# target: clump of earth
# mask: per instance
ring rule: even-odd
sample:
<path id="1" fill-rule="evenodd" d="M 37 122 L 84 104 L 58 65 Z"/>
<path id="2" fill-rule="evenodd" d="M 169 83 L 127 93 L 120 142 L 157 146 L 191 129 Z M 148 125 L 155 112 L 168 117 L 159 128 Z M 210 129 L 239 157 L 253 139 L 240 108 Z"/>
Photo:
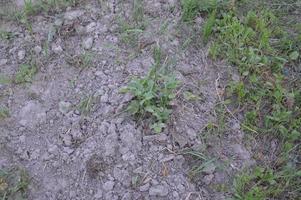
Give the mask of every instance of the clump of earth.
<path id="1" fill-rule="evenodd" d="M 165 200 L 226 199 L 230 193 L 215 189 L 219 186 L 231 187 L 233 174 L 252 164 L 251 154 L 242 143 L 243 134 L 237 121 L 230 121 L 225 135 L 204 132 L 208 123 L 217 121 L 215 110 L 218 99 L 216 83 L 219 74 L 223 75 L 229 73 L 229 67 L 221 63 L 218 70 L 207 57 L 207 50 L 205 44 L 188 44 L 189 38 L 198 41 L 202 19 L 198 17 L 196 25 L 188 26 L 181 23 L 181 11 L 179 1 L 171 0 L 144 1 L 145 30 L 141 33 L 134 47 L 123 42 L 120 30 L 120 18 L 128 22 L 132 14 L 132 1 L 94 1 L 90 0 L 64 9 L 59 12 L 39 13 L 31 18 L 31 32 L 25 26 L 13 20 L 1 19 L 0 29 L 14 34 L 10 40 L 0 39 L 0 74 L 12 80 L 21 65 L 30 63 L 34 60 L 38 69 L 31 81 L 23 84 L 0 84 L 0 105 L 8 108 L 10 116 L 0 121 L 0 169 L 7 169 L 15 165 L 24 168 L 31 179 L 27 193 L 28 199 L 45 200 L 63 200 L 102 199 L 106 200 L 159 199 Z M 155 45 L 160 47 L 168 59 L 172 61 L 172 70 L 181 84 L 167 128 L 161 134 L 150 134 L 144 126 L 126 113 L 121 112 L 131 99 L 129 95 L 121 94 L 120 89 L 127 85 L 133 76 L 145 76 L 153 64 L 152 50 Z M 202 152 L 212 161 L 197 174 L 191 175 L 191 168 L 203 162 L 186 153 L 191 151 Z M 87 98 L 93 99 L 91 106 L 87 112 L 83 112 L 78 105 Z M 198 96 L 197 101 L 185 97 L 185 91 Z M 87 64 L 81 57 L 89 54 Z"/>

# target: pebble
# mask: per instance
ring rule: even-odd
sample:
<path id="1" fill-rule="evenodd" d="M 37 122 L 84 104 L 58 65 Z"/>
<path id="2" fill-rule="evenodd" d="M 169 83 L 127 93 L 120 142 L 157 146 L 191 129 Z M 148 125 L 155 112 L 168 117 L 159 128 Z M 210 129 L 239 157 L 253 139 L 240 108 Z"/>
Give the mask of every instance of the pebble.
<path id="1" fill-rule="evenodd" d="M 233 151 L 236 155 L 237 154 L 238 157 L 243 160 L 250 160 L 251 158 L 250 153 L 243 147 L 241 146 L 243 145 L 235 144 L 233 145 L 232 146 Z"/>
<path id="2" fill-rule="evenodd" d="M 63 22 L 64 21 L 60 18 L 57 18 L 54 23 L 55 26 L 58 27 L 62 26 Z"/>
<path id="3" fill-rule="evenodd" d="M 7 59 L 0 59 L 0 66 L 4 65 L 9 61 Z"/>
<path id="4" fill-rule="evenodd" d="M 42 50 L 43 49 L 39 46 L 35 46 L 34 48 L 34 52 L 37 54 L 39 54 Z"/>
<path id="5" fill-rule="evenodd" d="M 139 191 L 142 192 L 148 191 L 150 187 L 150 184 L 148 183 L 145 184 L 139 187 Z"/>
<path id="6" fill-rule="evenodd" d="M 214 177 L 214 175 L 213 174 L 209 174 L 209 175 L 204 176 L 203 181 L 206 185 L 209 185 Z"/>
<path id="7" fill-rule="evenodd" d="M 104 183 L 103 188 L 105 191 L 111 191 L 114 187 L 115 183 L 112 181 L 108 181 Z"/>
<path id="8" fill-rule="evenodd" d="M 86 32 L 89 33 L 94 31 L 96 27 L 96 23 L 94 22 L 92 22 L 86 26 Z"/>
<path id="9" fill-rule="evenodd" d="M 61 138 L 62 136 L 62 140 L 65 146 L 71 146 L 72 144 L 72 139 L 70 135 L 62 135 Z"/>
<path id="10" fill-rule="evenodd" d="M 152 186 L 149 190 L 149 195 L 152 196 L 156 196 L 163 197 L 167 196 L 169 191 L 168 190 L 165 186 L 161 185 L 156 185 Z"/>
<path id="11" fill-rule="evenodd" d="M 57 54 L 61 53 L 63 50 L 61 46 L 60 45 L 52 44 L 52 51 Z"/>
<path id="12" fill-rule="evenodd" d="M 17 55 L 19 60 L 23 60 L 25 58 L 25 54 L 26 54 L 25 50 L 21 50 L 19 51 L 18 51 Z"/>
<path id="13" fill-rule="evenodd" d="M 93 42 L 93 38 L 92 37 L 88 37 L 90 38 L 86 38 L 83 42 L 82 44 L 84 48 L 84 49 L 88 50 L 92 48 Z"/>
<path id="14" fill-rule="evenodd" d="M 73 20 L 79 17 L 84 14 L 84 11 L 80 10 L 72 10 L 74 11 L 69 11 L 64 14 L 64 19 L 67 20 Z"/>
<path id="15" fill-rule="evenodd" d="M 59 111 L 63 114 L 67 114 L 69 112 L 71 105 L 71 103 L 70 102 L 62 101 L 60 102 L 59 103 Z"/>
<path id="16" fill-rule="evenodd" d="M 102 198 L 103 194 L 102 190 L 98 190 L 96 194 L 94 196 L 95 199 L 99 199 Z"/>

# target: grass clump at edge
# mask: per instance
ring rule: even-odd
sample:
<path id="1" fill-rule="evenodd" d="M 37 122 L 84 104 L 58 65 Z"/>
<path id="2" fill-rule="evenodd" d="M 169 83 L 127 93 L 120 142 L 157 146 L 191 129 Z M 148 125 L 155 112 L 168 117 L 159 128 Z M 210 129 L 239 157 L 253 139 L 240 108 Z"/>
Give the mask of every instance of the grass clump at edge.
<path id="1" fill-rule="evenodd" d="M 300 181 L 301 172 L 300 167 L 296 161 L 300 152 L 301 126 L 301 96 L 300 92 L 301 83 L 296 82 L 291 83 L 286 72 L 301 61 L 299 50 L 301 46 L 300 34 L 293 38 L 291 33 L 284 31 L 278 18 L 275 16 L 273 10 L 263 8 L 251 10 L 242 15 L 237 13 L 234 9 L 214 9 L 209 16 L 203 28 L 203 37 L 205 42 L 212 38 L 209 54 L 214 59 L 225 59 L 233 66 L 237 67 L 241 77 L 238 82 L 231 82 L 226 88 L 226 101 L 234 99 L 238 108 L 243 107 L 245 118 L 243 124 L 247 127 L 251 127 L 257 134 L 268 135 L 278 140 L 279 144 L 279 149 L 277 153 L 278 158 L 267 165 L 258 164 L 257 168 L 243 172 L 236 177 L 234 184 L 234 198 L 244 200 L 263 200 L 268 198 L 295 199 L 301 196 Z"/>

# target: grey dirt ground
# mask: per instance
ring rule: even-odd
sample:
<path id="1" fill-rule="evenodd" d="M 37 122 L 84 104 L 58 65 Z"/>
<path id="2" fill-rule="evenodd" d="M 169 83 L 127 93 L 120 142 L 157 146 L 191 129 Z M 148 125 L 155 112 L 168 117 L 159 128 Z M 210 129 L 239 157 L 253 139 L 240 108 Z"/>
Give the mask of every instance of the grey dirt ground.
<path id="1" fill-rule="evenodd" d="M 31 17 L 32 31 L 12 20 L 1 19 L 0 29 L 13 33 L 11 40 L 0 39 L 0 74 L 12 80 L 22 64 L 36 62 L 37 72 L 31 81 L 23 84 L 9 83 L 0 83 L 0 105 L 8 108 L 10 116 L 0 121 L 0 169 L 7 169 L 13 166 L 24 168 L 31 179 L 26 199 L 35 200 L 135 200 L 163 200 L 226 199 L 230 194 L 219 188 L 230 187 L 233 174 L 252 163 L 250 154 L 242 144 L 242 133 L 238 122 L 234 120 L 226 124 L 228 128 L 225 135 L 206 134 L 205 128 L 209 122 L 215 122 L 219 116 L 215 111 L 218 100 L 218 76 L 229 73 L 227 67 L 223 66 L 216 70 L 216 66 L 208 60 L 206 46 L 195 44 L 198 39 L 198 29 L 181 24 L 179 0 L 163 0 L 144 1 L 144 12 L 145 28 L 133 45 L 123 41 L 122 20 L 129 22 L 132 12 L 132 1 L 96 1 L 90 0 L 65 9 L 60 12 L 40 13 Z M 155 45 L 160 46 L 172 69 L 181 83 L 168 126 L 161 134 L 152 134 L 142 125 L 122 111 L 132 97 L 119 92 L 126 85 L 133 75 L 144 76 L 153 64 L 152 50 Z M 191 177 L 191 168 L 199 163 L 184 152 L 193 150 L 207 155 L 209 164 L 199 173 Z M 185 91 L 198 96 L 197 101 L 185 97 Z M 82 110 L 81 103 L 87 99 L 91 100 L 89 106 Z M 203 24 L 200 17 L 196 23 Z"/>

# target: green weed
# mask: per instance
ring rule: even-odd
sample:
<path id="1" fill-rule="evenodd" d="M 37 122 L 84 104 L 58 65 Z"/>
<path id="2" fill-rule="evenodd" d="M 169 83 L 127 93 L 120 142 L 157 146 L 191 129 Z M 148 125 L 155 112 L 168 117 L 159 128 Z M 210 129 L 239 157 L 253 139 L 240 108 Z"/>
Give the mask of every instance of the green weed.
<path id="1" fill-rule="evenodd" d="M 200 152 L 198 151 L 190 150 L 182 153 L 183 155 L 187 155 L 191 156 L 195 164 L 194 164 L 189 173 L 189 176 L 192 178 L 201 173 L 207 168 L 212 165 L 216 165 L 215 164 L 216 159 L 214 158 L 208 158 L 207 156 Z"/>
<path id="2" fill-rule="evenodd" d="M 91 95 L 87 97 L 83 99 L 82 99 L 78 106 L 78 108 L 81 113 L 81 114 L 86 115 L 90 113 L 94 102 L 94 98 L 93 95 Z"/>
<path id="3" fill-rule="evenodd" d="M 16 74 L 15 77 L 15 83 L 20 84 L 30 82 L 32 81 L 33 77 L 37 72 L 37 67 L 34 65 L 23 64 L 21 65 L 20 65 L 19 69 Z"/>
<path id="4" fill-rule="evenodd" d="M 142 22 L 143 22 L 144 18 L 144 9 L 143 0 L 134 0 L 133 7 L 133 13 L 132 17 L 134 22 L 135 22 L 137 26 L 138 25 Z"/>
<path id="5" fill-rule="evenodd" d="M 280 199 L 297 199 L 300 195 L 300 183 L 301 171 L 296 170 L 296 168 L 287 166 L 285 169 L 275 170 L 267 168 L 258 167 L 251 171 L 242 173 L 238 176 L 236 178 L 234 182 L 235 192 L 235 199 L 242 200 L 261 200 L 278 197 Z M 285 191 L 291 191 L 284 195 L 283 195 Z"/>
<path id="6" fill-rule="evenodd" d="M 0 107 L 0 119 L 4 119 L 10 116 L 9 109 L 6 107 Z"/>
<path id="7" fill-rule="evenodd" d="M 198 14 L 200 10 L 200 1 L 198 0 L 183 0 L 181 1 L 182 9 L 182 17 L 183 21 L 187 22 L 191 22 Z"/>
<path id="8" fill-rule="evenodd" d="M 0 169 L 0 196 L 1 200 L 20 199 L 24 199 L 26 198 L 26 194 L 29 183 L 29 178 L 26 172 L 22 169 L 16 169 L 8 170 L 8 171 Z"/>
<path id="9" fill-rule="evenodd" d="M 0 30 L 0 39 L 3 40 L 9 40 L 13 38 L 14 36 L 15 35 L 11 32 L 6 31 L 2 30 Z"/>
<path id="10" fill-rule="evenodd" d="M 208 19 L 204 25 L 203 30 L 203 37 L 206 43 L 208 40 L 210 35 L 212 34 L 214 25 L 215 25 L 216 17 L 216 11 L 213 11 L 210 15 Z"/>
<path id="11" fill-rule="evenodd" d="M 66 61 L 73 66 L 78 67 L 76 68 L 84 69 L 90 67 L 93 61 L 93 58 L 94 54 L 90 52 L 85 52 L 79 55 L 77 55 L 71 56 L 66 54 Z"/>
<path id="12" fill-rule="evenodd" d="M 166 128 L 166 123 L 172 111 L 170 105 L 171 101 L 176 97 L 174 92 L 177 87 L 179 83 L 174 76 L 164 73 L 160 67 L 161 61 L 161 55 L 160 50 L 156 49 L 154 53 L 155 66 L 153 66 L 145 78 L 136 78 L 131 81 L 126 88 L 123 89 L 123 92 L 127 92 L 132 94 L 134 98 L 127 107 L 127 111 L 133 115 L 138 118 L 150 118 L 152 122 L 151 127 L 156 133 L 160 133 L 165 126 Z"/>
<path id="13" fill-rule="evenodd" d="M 300 83 L 291 84 L 285 71 L 290 69 L 290 67 L 300 63 L 300 58 L 299 51 L 301 43 L 294 34 L 285 32 L 280 25 L 279 19 L 275 16 L 273 11 L 262 8 L 255 11 L 250 10 L 249 12 L 241 13 L 230 9 L 224 10 L 211 11 L 203 33 L 204 40 L 207 41 L 210 36 L 213 40 L 209 53 L 213 59 L 226 59 L 233 66 L 237 67 L 241 76 L 240 81 L 236 82 L 230 82 L 226 89 L 225 97 L 226 101 L 238 102 L 231 106 L 244 107 L 243 111 L 245 118 L 242 127 L 249 127 L 262 135 L 269 135 L 278 140 L 279 144 L 278 160 L 269 161 L 269 166 L 260 167 L 238 176 L 234 184 L 236 199 L 246 200 L 283 199 L 295 199 L 300 196 L 300 170 L 298 170 L 296 159 L 300 150 L 298 144 L 301 138 L 301 115 Z M 248 132 L 251 129 L 244 129 Z M 211 16 L 215 15 L 215 19 Z"/>
<path id="14" fill-rule="evenodd" d="M 7 85 L 5 84 L 10 84 L 11 82 L 10 78 L 3 74 L 0 74 L 0 84 Z"/>

